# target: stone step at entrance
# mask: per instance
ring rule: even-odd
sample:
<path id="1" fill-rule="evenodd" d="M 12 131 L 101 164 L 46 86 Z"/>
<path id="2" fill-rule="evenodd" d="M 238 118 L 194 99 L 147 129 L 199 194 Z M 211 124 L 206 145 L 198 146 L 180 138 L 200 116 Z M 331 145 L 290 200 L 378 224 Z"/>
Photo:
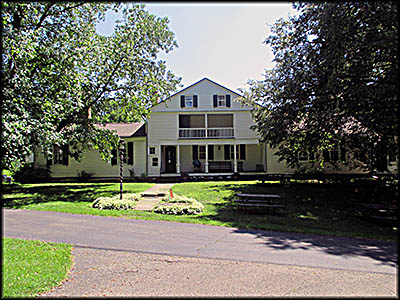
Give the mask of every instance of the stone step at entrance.
<path id="1" fill-rule="evenodd" d="M 143 192 L 142 191 L 141 196 L 146 198 L 149 197 L 161 197 L 159 198 L 165 197 L 166 193 L 164 192 Z"/>

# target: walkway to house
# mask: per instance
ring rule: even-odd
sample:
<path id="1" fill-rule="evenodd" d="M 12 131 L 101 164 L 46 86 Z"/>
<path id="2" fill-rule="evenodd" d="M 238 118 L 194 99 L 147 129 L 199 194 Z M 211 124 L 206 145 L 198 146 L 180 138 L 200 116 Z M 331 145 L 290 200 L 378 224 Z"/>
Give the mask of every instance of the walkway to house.
<path id="1" fill-rule="evenodd" d="M 142 194 L 142 199 L 138 201 L 136 205 L 135 210 L 150 211 L 154 208 L 154 206 L 158 204 L 164 196 L 168 193 L 170 188 L 175 184 L 173 183 L 158 183 L 153 186 L 144 192 L 140 193 Z"/>

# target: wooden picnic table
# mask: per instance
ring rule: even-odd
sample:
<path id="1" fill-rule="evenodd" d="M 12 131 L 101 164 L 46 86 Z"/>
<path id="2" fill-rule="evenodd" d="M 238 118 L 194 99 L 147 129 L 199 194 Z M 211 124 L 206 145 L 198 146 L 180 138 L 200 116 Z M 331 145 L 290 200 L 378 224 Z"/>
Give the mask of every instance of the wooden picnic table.
<path id="1" fill-rule="evenodd" d="M 239 198 L 234 200 L 235 203 L 242 209 L 250 207 L 251 208 L 264 208 L 271 209 L 273 213 L 275 213 L 275 209 L 284 207 L 285 206 L 281 204 L 277 204 L 277 201 L 282 198 L 281 197 L 280 195 L 270 194 L 254 194 L 238 193 L 235 195 Z"/>
<path id="2" fill-rule="evenodd" d="M 398 220 L 397 215 L 398 206 L 394 204 L 372 203 L 360 203 L 364 216 L 371 219 L 376 219 L 386 221 L 396 221 Z"/>

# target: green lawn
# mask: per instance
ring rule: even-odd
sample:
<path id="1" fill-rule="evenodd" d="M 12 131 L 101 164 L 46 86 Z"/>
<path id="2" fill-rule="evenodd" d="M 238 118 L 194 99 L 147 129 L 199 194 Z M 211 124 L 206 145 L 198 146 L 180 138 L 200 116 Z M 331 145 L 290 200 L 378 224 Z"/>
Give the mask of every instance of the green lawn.
<path id="1" fill-rule="evenodd" d="M 72 213 L 121 217 L 154 220 L 160 220 L 234 227 L 245 229 L 260 229 L 290 232 L 297 232 L 388 240 L 395 240 L 397 236 L 397 228 L 365 220 L 360 217 L 358 207 L 354 200 L 354 187 L 324 184 L 291 184 L 287 186 L 283 186 L 270 182 L 263 184 L 257 181 L 220 181 L 216 182 L 204 182 L 180 183 L 173 186 L 174 193 L 194 198 L 202 203 L 205 207 L 204 213 L 198 215 L 182 216 L 161 215 L 156 213 L 130 210 L 124 211 L 98 210 L 91 207 L 91 201 L 100 196 L 108 196 L 117 194 L 119 190 L 119 184 L 106 183 L 44 184 L 36 184 L 12 186 L 6 186 L 4 201 L 4 207 L 67 212 Z M 280 194 L 285 208 L 283 214 L 271 215 L 266 212 L 252 211 L 242 211 L 232 205 L 234 194 L 239 192 Z M 138 192 L 146 190 L 152 184 L 144 183 L 126 183 L 123 188 L 128 192 Z"/>
<path id="2" fill-rule="evenodd" d="M 46 243 L 47 242 L 25 240 L 9 238 L 3 238 L 2 277 L 2 297 L 15 297 L 19 298 L 28 297 L 33 297 L 40 293 L 48 291 L 66 278 L 68 272 L 72 265 L 71 249 L 71 245 L 66 244 Z"/>

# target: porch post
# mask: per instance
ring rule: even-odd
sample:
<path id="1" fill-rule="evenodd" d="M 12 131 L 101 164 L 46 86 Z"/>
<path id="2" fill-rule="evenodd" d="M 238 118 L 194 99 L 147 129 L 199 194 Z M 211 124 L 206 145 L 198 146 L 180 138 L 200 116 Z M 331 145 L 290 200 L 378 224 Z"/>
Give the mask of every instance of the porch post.
<path id="1" fill-rule="evenodd" d="M 180 173 L 180 165 L 181 167 L 180 160 L 180 146 L 178 143 L 176 147 L 177 148 L 176 155 L 177 153 L 177 157 L 176 170 L 179 175 Z"/>
<path id="2" fill-rule="evenodd" d="M 233 149 L 234 147 L 234 173 L 237 173 L 237 156 L 236 158 L 237 154 L 237 151 L 236 146 L 237 146 L 235 143 Z"/>
<path id="3" fill-rule="evenodd" d="M 208 173 L 209 172 L 209 168 L 208 155 L 208 144 L 206 144 L 205 149 L 205 173 Z"/>

